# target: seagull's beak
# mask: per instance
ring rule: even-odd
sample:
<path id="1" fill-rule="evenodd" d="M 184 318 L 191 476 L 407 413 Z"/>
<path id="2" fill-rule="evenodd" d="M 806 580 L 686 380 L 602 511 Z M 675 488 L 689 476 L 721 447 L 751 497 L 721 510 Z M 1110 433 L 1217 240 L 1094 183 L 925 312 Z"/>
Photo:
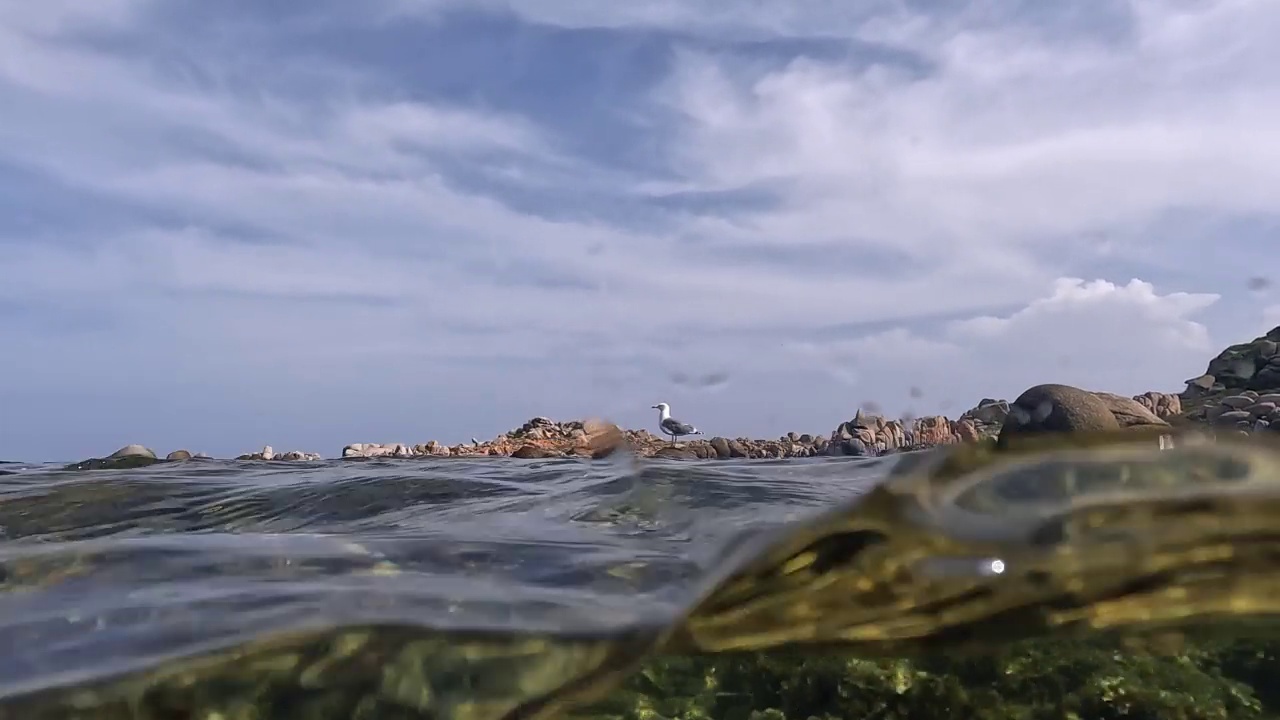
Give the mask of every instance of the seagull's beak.
<path id="1" fill-rule="evenodd" d="M 658 405 L 654 405 L 650 407 L 653 409 L 658 409 L 659 407 Z"/>

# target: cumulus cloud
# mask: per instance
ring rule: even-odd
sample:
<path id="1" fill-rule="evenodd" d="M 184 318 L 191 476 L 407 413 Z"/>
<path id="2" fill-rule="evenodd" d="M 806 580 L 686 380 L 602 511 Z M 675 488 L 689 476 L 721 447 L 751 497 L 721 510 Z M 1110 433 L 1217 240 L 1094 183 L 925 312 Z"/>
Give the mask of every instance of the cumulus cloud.
<path id="1" fill-rule="evenodd" d="M 1055 380 L 1127 392 L 1175 385 L 1245 326 L 1243 300 L 1221 289 L 1272 253 L 1257 218 L 1274 218 L 1280 147 L 1272 130 L 1280 119 L 1279 8 L 1262 0 L 1132 0 L 1119 11 L 1072 13 L 1089 2 L 1032 11 L 982 0 L 923 12 L 898 3 L 715 3 L 692 0 L 622 3 L 385 0 L 360 11 L 323 3 L 294 11 L 236 5 L 174 4 L 116 0 L 0 5 L 0 266 L 0 347 L 0 373 L 24 379 L 0 394 L 25 420 L 0 432 L 0 455 L 79 455 L 138 440 L 230 453 L 263 441 L 329 451 L 347 439 L 459 439 L 502 431 L 526 415 L 603 413 L 638 425 L 656 395 L 680 403 L 721 434 L 819 430 L 870 393 L 901 406 L 886 388 L 928 387 L 929 397 L 1017 393 L 1019 384 Z M 420 49 L 458 40 L 457 62 L 419 62 Z M 75 422 L 49 408 L 51 400 L 82 407 Z M 712 392 L 680 379 L 725 376 Z M 468 56 L 466 46 L 511 50 Z"/>
<path id="2" fill-rule="evenodd" d="M 1150 283 L 1135 279 L 1121 286 L 1107 281 L 1064 278 L 1055 281 L 1048 293 L 1010 314 L 972 317 L 948 322 L 931 334 L 898 328 L 822 347 L 805 347 L 806 354 L 820 353 L 846 377 L 849 370 L 855 371 L 866 392 L 885 392 L 892 405 L 902 407 L 906 388 L 880 388 L 879 377 L 915 378 L 926 396 L 936 401 L 964 387 L 976 402 L 979 395 L 1012 398 L 1028 386 L 1046 382 L 1059 382 L 1130 395 L 1152 390 L 1178 391 L 1182 379 L 1196 375 L 1216 350 L 1207 328 L 1194 318 L 1220 299 L 1215 293 L 1160 292 Z"/>

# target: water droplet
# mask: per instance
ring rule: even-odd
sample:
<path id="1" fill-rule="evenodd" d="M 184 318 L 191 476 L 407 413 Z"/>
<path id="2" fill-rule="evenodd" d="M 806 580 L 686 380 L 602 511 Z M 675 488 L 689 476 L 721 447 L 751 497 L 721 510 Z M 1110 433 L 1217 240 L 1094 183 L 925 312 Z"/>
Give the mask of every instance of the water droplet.
<path id="1" fill-rule="evenodd" d="M 917 386 L 911 386 L 909 389 L 909 396 L 914 399 L 921 399 L 924 395 L 923 391 Z"/>
<path id="2" fill-rule="evenodd" d="M 873 415 L 881 415 L 883 411 L 881 407 L 874 401 L 865 401 L 860 404 L 860 409 L 864 412 Z"/>
<path id="3" fill-rule="evenodd" d="M 1251 292 L 1258 293 L 1262 293 L 1268 290 L 1271 284 L 1268 278 L 1257 276 L 1247 279 L 1247 287 Z"/>
<path id="4" fill-rule="evenodd" d="M 670 381 L 676 385 L 698 390 L 714 390 L 719 389 L 728 384 L 730 374 L 726 371 L 715 371 L 699 374 L 692 374 L 680 371 L 674 371 L 669 374 Z"/>

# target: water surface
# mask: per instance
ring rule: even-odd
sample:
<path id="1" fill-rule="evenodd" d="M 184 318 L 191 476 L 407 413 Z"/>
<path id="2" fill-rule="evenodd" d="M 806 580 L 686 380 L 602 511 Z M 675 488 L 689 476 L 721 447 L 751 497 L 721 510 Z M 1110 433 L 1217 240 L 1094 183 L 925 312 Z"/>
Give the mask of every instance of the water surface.
<path id="1" fill-rule="evenodd" d="M 734 540 L 803 517 L 864 492 L 889 466 L 886 460 L 831 459 L 697 463 L 622 458 L 613 461 L 477 459 L 331 461 L 319 463 L 191 461 L 131 470 L 63 471 L 57 466 L 6 465 L 0 488 L 0 645 L 19 651 L 0 654 L 0 697 L 98 678 L 256 637 L 302 629 L 390 623 L 449 630 L 588 631 L 668 622 L 687 604 Z"/>
<path id="2" fill-rule="evenodd" d="M 707 713 L 723 697 L 713 692 L 693 714 L 652 710 L 675 695 L 659 689 L 609 718 L 754 716 L 757 710 L 817 718 L 839 705 L 850 672 L 875 679 L 857 695 L 869 704 L 840 711 L 864 716 L 880 703 L 900 703 L 911 686 L 934 689 L 914 700 L 924 709 L 957 702 L 993 718 L 1112 716 L 1113 708 L 1140 707 L 1142 717 L 1272 717 L 1262 677 L 1271 676 L 1277 647 L 1216 646 L 1133 666 L 1126 651 L 1092 643 L 1118 634 L 1173 645 L 1203 631 L 1256 638 L 1275 632 L 1280 600 L 1280 447 L 1189 432 L 1155 436 L 1074 434 L 999 452 L 977 445 L 877 459 L 681 462 L 617 456 L 609 460 L 393 459 L 307 463 L 190 461 L 134 470 L 67 471 L 54 466 L 6 466 L 0 488 L 0 720 L 53 720 L 411 718 L 498 720 L 559 718 L 646 685 L 715 688 L 725 667 L 756 673 L 765 665 L 680 665 L 680 657 L 831 650 L 890 664 L 826 666 L 828 689 L 789 706 L 778 697 Z M 982 667 L 950 662 L 961 653 L 998 654 L 1020 642 L 1086 642 L 1076 650 L 1043 644 Z M 998 699 L 969 697 L 967 688 L 984 676 L 1014 683 Z M 809 660 L 793 659 L 741 687 L 773 686 Z M 1115 693 L 1147 693 L 1137 706 Z M 924 658 L 924 665 L 895 666 L 907 657 Z"/>

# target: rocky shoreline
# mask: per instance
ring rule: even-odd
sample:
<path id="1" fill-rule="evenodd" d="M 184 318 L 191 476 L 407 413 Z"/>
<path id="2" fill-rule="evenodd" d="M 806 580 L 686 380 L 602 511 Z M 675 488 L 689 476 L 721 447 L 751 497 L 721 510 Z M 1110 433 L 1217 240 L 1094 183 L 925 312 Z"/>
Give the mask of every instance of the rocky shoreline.
<path id="1" fill-rule="evenodd" d="M 1210 361 L 1204 374 L 1188 380 L 1182 393 L 1150 392 L 1128 397 L 1059 385 L 1042 385 L 1029 389 L 1013 402 L 988 397 L 953 420 L 941 415 L 899 420 L 860 410 L 828 434 L 789 433 L 776 439 L 711 437 L 672 444 L 647 430 L 625 430 L 600 420 L 558 422 L 539 416 L 494 439 L 458 444 L 351 443 L 343 448 L 339 457 L 350 460 L 377 458 L 602 458 L 624 448 L 640 456 L 673 459 L 776 459 L 830 456 L 870 456 L 1029 432 L 1158 427 L 1196 423 L 1233 433 L 1280 432 L 1280 331 L 1279 327 L 1252 341 L 1231 346 Z M 208 456 L 179 449 L 162 458 L 146 446 L 129 445 L 104 458 L 93 458 L 67 467 L 78 469 L 137 467 L 159 462 L 197 461 Z M 271 446 L 234 458 L 241 461 L 316 461 L 324 459 L 319 453 L 296 451 L 278 453 Z"/>

